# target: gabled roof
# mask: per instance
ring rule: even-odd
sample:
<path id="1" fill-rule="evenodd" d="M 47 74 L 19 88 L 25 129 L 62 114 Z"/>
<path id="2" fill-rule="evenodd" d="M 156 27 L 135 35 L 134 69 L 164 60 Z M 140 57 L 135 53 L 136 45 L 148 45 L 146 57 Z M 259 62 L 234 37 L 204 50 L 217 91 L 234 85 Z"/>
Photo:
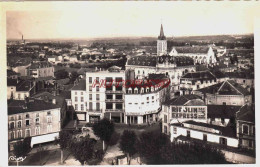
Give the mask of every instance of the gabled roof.
<path id="1" fill-rule="evenodd" d="M 192 95 L 183 95 L 176 98 L 174 98 L 165 102 L 164 104 L 167 105 L 205 105 L 205 104 L 201 99 L 199 96 L 191 94 Z"/>
<path id="2" fill-rule="evenodd" d="M 21 81 L 17 84 L 16 89 L 16 91 L 30 91 L 32 87 L 32 82 L 28 80 L 24 80 L 22 81 Z"/>
<path id="3" fill-rule="evenodd" d="M 43 62 L 32 63 L 31 66 L 27 67 L 29 69 L 36 69 L 41 68 L 52 67 L 52 64 L 49 62 L 45 62 L 41 61 Z"/>
<path id="4" fill-rule="evenodd" d="M 188 53 L 203 54 L 207 54 L 209 50 L 209 47 L 205 46 L 197 46 L 193 47 L 189 46 L 184 46 L 186 47 L 174 47 L 177 52 L 180 53 Z"/>
<path id="5" fill-rule="evenodd" d="M 75 85 L 70 89 L 72 90 L 81 90 L 85 91 L 86 89 L 86 80 L 84 79 L 82 80 L 81 80 Z"/>
<path id="6" fill-rule="evenodd" d="M 244 88 L 240 85 L 234 81 L 232 80 L 229 80 L 222 82 L 211 86 L 196 90 L 197 91 L 204 93 L 214 94 L 218 93 L 220 95 L 242 95 L 247 96 L 245 95 L 250 95 L 250 92 L 246 91 L 248 90 Z"/>
<path id="7" fill-rule="evenodd" d="M 216 79 L 216 77 L 209 71 L 199 71 L 197 72 L 189 72 L 182 76 L 181 78 L 184 79 L 198 80 L 202 79 L 203 81 L 203 79 L 208 80 Z"/>
<path id="8" fill-rule="evenodd" d="M 255 110 L 253 106 L 243 105 L 245 106 L 241 107 L 241 109 L 237 112 L 236 117 L 237 120 L 247 121 L 248 122 L 255 123 Z"/>

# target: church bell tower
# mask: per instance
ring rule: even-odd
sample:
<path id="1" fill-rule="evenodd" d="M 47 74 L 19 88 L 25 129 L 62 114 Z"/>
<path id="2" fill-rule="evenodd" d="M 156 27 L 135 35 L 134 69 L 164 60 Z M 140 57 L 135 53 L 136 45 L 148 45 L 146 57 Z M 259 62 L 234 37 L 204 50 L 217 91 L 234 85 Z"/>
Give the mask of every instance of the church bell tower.
<path id="1" fill-rule="evenodd" d="M 157 56 L 164 55 L 162 54 L 167 54 L 167 41 L 163 31 L 163 27 L 161 23 L 160 35 L 158 36 L 157 45 Z"/>

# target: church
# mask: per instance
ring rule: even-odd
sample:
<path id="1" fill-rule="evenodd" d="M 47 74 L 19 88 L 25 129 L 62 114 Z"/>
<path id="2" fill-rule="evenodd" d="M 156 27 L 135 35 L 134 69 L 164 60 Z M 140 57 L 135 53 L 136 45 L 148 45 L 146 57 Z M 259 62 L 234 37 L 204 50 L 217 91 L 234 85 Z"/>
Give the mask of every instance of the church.
<path id="1" fill-rule="evenodd" d="M 176 93 L 178 94 L 180 90 L 180 80 L 181 76 L 188 72 L 194 72 L 196 69 L 195 64 L 193 58 L 189 57 L 190 56 L 176 55 L 172 55 L 168 54 L 167 49 L 167 40 L 165 34 L 164 36 L 163 26 L 161 25 L 160 33 L 157 40 L 157 54 L 156 56 L 147 54 L 145 52 L 143 55 L 131 57 L 127 59 L 126 66 L 126 77 L 131 80 L 136 79 L 147 79 L 149 74 L 165 74 L 171 81 L 171 93 Z"/>

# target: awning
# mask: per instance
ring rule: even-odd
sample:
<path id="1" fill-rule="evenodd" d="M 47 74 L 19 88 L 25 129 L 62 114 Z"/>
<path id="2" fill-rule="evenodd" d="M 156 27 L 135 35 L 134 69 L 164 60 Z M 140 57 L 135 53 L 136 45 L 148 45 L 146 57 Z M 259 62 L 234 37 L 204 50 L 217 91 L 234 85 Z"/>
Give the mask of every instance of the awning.
<path id="1" fill-rule="evenodd" d="M 39 144 L 47 142 L 53 141 L 57 138 L 59 137 L 59 133 L 57 132 L 58 133 L 54 133 L 38 136 L 36 136 L 32 137 L 31 142 L 31 146 L 32 148 L 35 144 Z"/>

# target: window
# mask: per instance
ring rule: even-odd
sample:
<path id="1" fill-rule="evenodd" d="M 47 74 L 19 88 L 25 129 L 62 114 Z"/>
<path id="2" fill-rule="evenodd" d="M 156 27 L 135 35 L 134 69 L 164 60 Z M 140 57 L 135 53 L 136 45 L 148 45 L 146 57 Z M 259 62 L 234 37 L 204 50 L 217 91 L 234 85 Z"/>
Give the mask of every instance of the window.
<path id="1" fill-rule="evenodd" d="M 96 103 L 96 110 L 98 110 L 99 112 L 100 108 L 100 103 Z"/>
<path id="2" fill-rule="evenodd" d="M 75 97 L 75 102 L 77 102 L 78 101 L 78 97 Z"/>
<path id="3" fill-rule="evenodd" d="M 29 126 L 30 124 L 30 120 L 26 120 L 26 126 Z"/>
<path id="4" fill-rule="evenodd" d="M 81 92 L 81 95 L 83 95 L 83 92 Z"/>
<path id="5" fill-rule="evenodd" d="M 19 129 L 20 127 L 21 129 L 22 122 L 20 121 L 19 120 L 17 125 Z"/>
<path id="6" fill-rule="evenodd" d="M 92 100 L 92 94 L 89 94 L 89 100 Z"/>
<path id="7" fill-rule="evenodd" d="M 187 137 L 190 137 L 190 132 L 191 131 L 187 130 Z"/>
<path id="8" fill-rule="evenodd" d="M 89 91 L 92 91 L 92 85 L 89 86 Z"/>
<path id="9" fill-rule="evenodd" d="M 98 94 L 96 94 L 96 100 L 100 100 L 100 95 Z"/>
<path id="10" fill-rule="evenodd" d="M 20 121 L 22 119 L 21 115 L 19 115 L 18 118 Z"/>
<path id="11" fill-rule="evenodd" d="M 75 104 L 75 109 L 77 112 L 78 108 L 78 104 Z"/>
<path id="12" fill-rule="evenodd" d="M 255 135 L 255 126 L 252 126 L 252 135 Z"/>
<path id="13" fill-rule="evenodd" d="M 81 102 L 84 102 L 84 97 L 81 97 Z"/>
<path id="14" fill-rule="evenodd" d="M 122 91 L 122 86 L 118 85 L 116 87 L 116 91 Z"/>
<path id="15" fill-rule="evenodd" d="M 138 92 L 137 88 L 136 90 L 135 88 L 134 93 L 137 94 Z"/>
<path id="16" fill-rule="evenodd" d="M 30 129 L 26 129 L 25 134 L 26 137 L 30 137 Z"/>
<path id="17" fill-rule="evenodd" d="M 224 124 L 225 122 L 224 118 L 221 118 L 221 123 Z"/>
<path id="18" fill-rule="evenodd" d="M 122 82 L 123 81 L 122 77 L 116 77 L 116 82 Z"/>
<path id="19" fill-rule="evenodd" d="M 96 77 L 96 82 L 99 83 L 99 77 Z"/>
<path id="20" fill-rule="evenodd" d="M 96 86 L 96 91 L 99 91 L 99 86 Z"/>
<path id="21" fill-rule="evenodd" d="M 84 111 L 84 106 L 85 105 L 81 104 L 81 111 Z"/>
<path id="22" fill-rule="evenodd" d="M 19 93 L 18 95 L 18 99 L 20 99 L 21 98 Z"/>
<path id="23" fill-rule="evenodd" d="M 223 102 L 223 105 L 226 105 L 226 102 Z"/>
<path id="24" fill-rule="evenodd" d="M 203 141 L 207 141 L 207 134 L 203 134 Z"/>
<path id="25" fill-rule="evenodd" d="M 220 137 L 219 140 L 220 144 L 225 145 L 227 145 L 227 139 L 222 137 Z"/>
<path id="26" fill-rule="evenodd" d="M 177 134 L 177 128 L 175 127 L 173 127 L 173 134 Z"/>
<path id="27" fill-rule="evenodd" d="M 123 107 L 121 103 L 117 103 L 119 104 L 116 104 L 116 109 L 122 109 Z"/>
<path id="28" fill-rule="evenodd" d="M 164 115 L 164 123 L 167 123 L 167 115 Z"/>
<path id="29" fill-rule="evenodd" d="M 51 115 L 51 111 L 49 111 L 48 110 L 47 115 Z"/>
<path id="30" fill-rule="evenodd" d="M 92 102 L 90 102 L 89 105 L 89 110 L 90 110 L 94 109 L 92 107 Z"/>
<path id="31" fill-rule="evenodd" d="M 26 118 L 29 118 L 29 114 L 26 114 Z"/>
<path id="32" fill-rule="evenodd" d="M 113 99 L 113 95 L 106 95 L 106 98 L 109 99 Z"/>
<path id="33" fill-rule="evenodd" d="M 113 80 L 113 78 L 111 77 L 106 77 L 106 82 L 112 82 Z"/>
<path id="34" fill-rule="evenodd" d="M 39 113 L 38 114 L 37 112 L 36 117 L 39 117 Z"/>
<path id="35" fill-rule="evenodd" d="M 152 99 L 154 99 L 154 96 L 152 96 Z"/>
<path id="36" fill-rule="evenodd" d="M 75 95 L 77 95 L 77 92 L 75 92 Z"/>
<path id="37" fill-rule="evenodd" d="M 17 138 L 22 138 L 22 131 L 20 129 L 17 133 Z"/>
<path id="38" fill-rule="evenodd" d="M 242 127 L 242 132 L 243 134 L 247 134 L 248 136 L 249 132 L 249 128 L 248 125 L 243 124 Z"/>
<path id="39" fill-rule="evenodd" d="M 39 124 L 40 122 L 39 118 L 36 118 L 35 121 L 36 124 Z"/>
<path id="40" fill-rule="evenodd" d="M 116 99 L 122 99 L 122 95 L 116 95 Z"/>
<path id="41" fill-rule="evenodd" d="M 47 119 L 47 123 L 51 123 L 52 121 L 52 117 L 48 116 Z"/>
<path id="42" fill-rule="evenodd" d="M 106 103 L 106 109 L 113 109 L 113 104 L 111 103 Z"/>
<path id="43" fill-rule="evenodd" d="M 35 135 L 39 135 L 40 133 L 40 127 L 36 127 L 35 130 Z"/>
<path id="44" fill-rule="evenodd" d="M 147 100 L 149 100 L 149 97 L 147 97 Z"/>
<path id="45" fill-rule="evenodd" d="M 89 77 L 89 83 L 93 84 L 92 83 L 92 77 Z"/>
<path id="46" fill-rule="evenodd" d="M 10 134 L 11 139 L 14 139 L 15 137 L 14 132 L 12 130 Z"/>
<path id="47" fill-rule="evenodd" d="M 12 122 L 10 124 L 10 129 L 14 129 L 15 128 L 15 124 L 16 123 Z"/>

